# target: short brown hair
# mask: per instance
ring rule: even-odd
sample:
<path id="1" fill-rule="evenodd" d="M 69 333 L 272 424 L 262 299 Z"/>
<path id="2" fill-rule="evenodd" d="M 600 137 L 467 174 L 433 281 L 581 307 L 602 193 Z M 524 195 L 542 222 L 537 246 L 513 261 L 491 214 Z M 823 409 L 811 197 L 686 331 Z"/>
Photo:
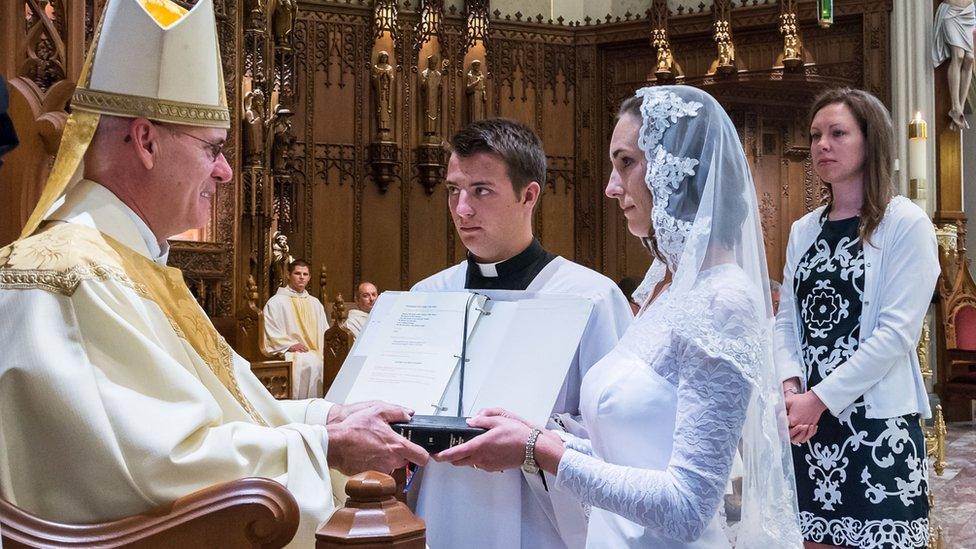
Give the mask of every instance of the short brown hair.
<path id="1" fill-rule="evenodd" d="M 505 164 L 516 195 L 521 196 L 522 191 L 533 181 L 537 182 L 541 187 L 545 185 L 546 179 L 547 160 L 540 139 L 528 126 L 510 119 L 493 118 L 476 121 L 463 128 L 452 137 L 448 146 L 448 151 L 462 157 L 468 157 L 481 153 L 493 154 L 500 158 Z"/>
<path id="2" fill-rule="evenodd" d="M 827 90 L 815 99 L 808 116 L 808 129 L 818 111 L 827 106 L 840 103 L 846 105 L 857 122 L 864 138 L 863 190 L 864 200 L 861 210 L 859 233 L 863 242 L 870 243 L 870 238 L 881 222 L 888 204 L 895 194 L 893 177 L 894 133 L 891 117 L 888 110 L 878 98 L 866 91 L 846 87 Z M 833 197 L 832 192 L 828 199 L 827 212 L 832 207 Z"/>
<path id="3" fill-rule="evenodd" d="M 310 270 L 309 264 L 305 261 L 301 259 L 296 259 L 288 264 L 288 273 L 290 274 L 294 271 L 296 267 L 303 266 L 307 269 Z"/>

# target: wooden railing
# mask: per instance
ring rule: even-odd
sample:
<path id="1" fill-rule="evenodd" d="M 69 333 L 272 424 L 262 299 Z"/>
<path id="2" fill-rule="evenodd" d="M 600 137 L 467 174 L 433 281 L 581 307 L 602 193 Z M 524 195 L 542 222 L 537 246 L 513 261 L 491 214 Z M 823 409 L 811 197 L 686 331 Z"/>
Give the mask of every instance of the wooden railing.
<path id="1" fill-rule="evenodd" d="M 40 518 L 0 499 L 0 535 L 4 548 L 92 547 L 107 548 L 136 546 L 146 548 L 192 547 L 225 548 L 279 548 L 291 542 L 299 526 L 299 508 L 293 496 L 279 483 L 265 478 L 247 478 L 209 487 L 148 512 L 105 523 L 81 525 L 60 523 Z M 330 549 L 354 546 L 361 549 L 388 548 L 425 549 L 425 524 L 394 498 L 395 482 L 390 476 L 376 472 L 366 472 L 349 479 L 345 489 L 349 497 L 345 506 L 337 510 L 316 534 L 315 549 Z"/>

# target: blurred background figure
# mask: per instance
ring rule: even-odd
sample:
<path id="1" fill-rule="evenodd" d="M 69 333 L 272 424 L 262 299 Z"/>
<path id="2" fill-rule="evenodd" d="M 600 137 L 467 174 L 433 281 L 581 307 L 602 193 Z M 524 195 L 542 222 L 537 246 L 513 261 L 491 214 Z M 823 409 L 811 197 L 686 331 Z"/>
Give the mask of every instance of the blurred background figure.
<path id="1" fill-rule="evenodd" d="M 366 281 L 362 281 L 357 286 L 355 296 L 356 309 L 351 309 L 348 313 L 348 317 L 346 321 L 346 327 L 357 339 L 364 327 L 367 321 L 378 296 L 378 291 L 376 286 L 372 282 Z"/>

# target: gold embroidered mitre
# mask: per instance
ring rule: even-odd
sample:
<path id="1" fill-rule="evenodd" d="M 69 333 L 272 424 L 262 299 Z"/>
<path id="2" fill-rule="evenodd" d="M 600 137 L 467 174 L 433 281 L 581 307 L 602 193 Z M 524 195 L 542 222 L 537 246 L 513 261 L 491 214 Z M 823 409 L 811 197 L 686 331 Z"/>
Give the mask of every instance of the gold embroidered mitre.
<path id="1" fill-rule="evenodd" d="M 108 0 L 105 7 L 71 102 L 72 112 L 67 122 L 55 162 L 40 199 L 21 234 L 23 238 L 33 233 L 69 184 L 80 176 L 79 168 L 102 114 L 151 120 L 190 126 L 229 128 L 230 124 L 212 0 L 199 0 L 189 11 L 170 0 Z"/>

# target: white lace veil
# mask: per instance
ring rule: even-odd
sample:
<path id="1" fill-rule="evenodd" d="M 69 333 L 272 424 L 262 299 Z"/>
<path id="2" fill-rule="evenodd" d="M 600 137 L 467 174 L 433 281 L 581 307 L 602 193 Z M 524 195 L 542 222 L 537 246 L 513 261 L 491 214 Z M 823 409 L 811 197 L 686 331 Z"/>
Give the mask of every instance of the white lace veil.
<path id="1" fill-rule="evenodd" d="M 741 519 L 735 527 L 735 547 L 771 549 L 802 546 L 785 409 L 772 358 L 772 333 L 773 317 L 763 238 L 752 176 L 734 125 L 718 102 L 704 91 L 689 86 L 661 86 L 640 89 L 642 122 L 638 144 L 647 159 L 645 181 L 653 195 L 651 218 L 657 248 L 665 261 L 655 260 L 634 297 L 640 303 L 663 277 L 666 268 L 672 271 L 671 288 L 644 311 L 713 356 L 724 357 L 737 366 L 753 387 L 739 447 L 743 464 Z M 744 272 L 746 302 L 752 304 L 755 321 L 728 338 L 729 331 L 715 325 L 689 304 L 695 297 L 691 291 L 710 268 L 736 266 Z"/>

